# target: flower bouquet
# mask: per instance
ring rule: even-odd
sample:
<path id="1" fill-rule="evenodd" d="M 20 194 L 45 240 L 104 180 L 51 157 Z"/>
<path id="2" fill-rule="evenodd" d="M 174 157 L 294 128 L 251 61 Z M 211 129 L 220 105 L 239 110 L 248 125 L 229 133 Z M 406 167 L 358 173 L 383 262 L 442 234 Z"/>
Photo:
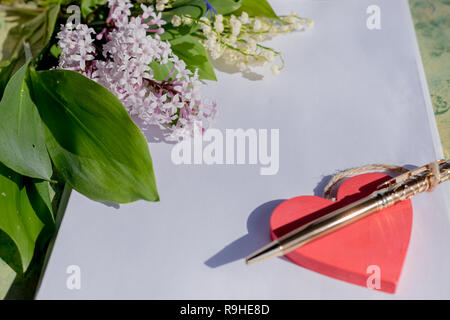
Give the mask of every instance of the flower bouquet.
<path id="1" fill-rule="evenodd" d="M 28 268 L 34 254 L 36 241 L 44 229 L 51 235 L 54 230 L 54 218 L 63 186 L 68 186 L 96 201 L 127 203 L 141 199 L 151 201 L 159 200 L 148 143 L 141 131 L 156 125 L 174 142 L 189 136 L 198 125 L 204 131 L 210 126 L 220 108 L 213 100 L 202 97 L 201 88 L 207 80 L 217 81 L 213 66 L 219 63 L 228 66 L 231 71 L 245 74 L 261 68 L 268 68 L 276 75 L 285 66 L 280 52 L 261 43 L 277 35 L 308 28 L 312 22 L 293 13 L 287 16 L 278 16 L 266 0 L 167 0 L 145 1 L 113 0 L 48 0 L 44 1 L 2 1 L 1 10 L 17 25 L 9 30 L 4 43 L 0 68 L 0 230 L 7 234 L 17 247 L 24 271 Z"/>

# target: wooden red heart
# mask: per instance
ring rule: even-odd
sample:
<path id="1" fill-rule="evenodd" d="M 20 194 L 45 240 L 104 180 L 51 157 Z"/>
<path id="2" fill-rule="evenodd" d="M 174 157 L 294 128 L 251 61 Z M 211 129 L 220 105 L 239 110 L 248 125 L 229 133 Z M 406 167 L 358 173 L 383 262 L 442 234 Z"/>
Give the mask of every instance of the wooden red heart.
<path id="1" fill-rule="evenodd" d="M 412 225 L 412 205 L 410 200 L 406 200 L 386 209 L 382 210 L 334 232 L 319 238 L 286 255 L 288 259 L 298 265 L 331 277 L 355 284 L 390 293 L 395 292 L 409 244 Z M 271 218 L 271 237 L 275 239 L 300 226 L 369 194 L 374 191 L 379 184 L 389 179 L 387 175 L 379 173 L 369 173 L 356 176 L 348 179 L 342 183 L 338 190 L 336 202 L 314 196 L 300 196 L 282 202 L 273 212 Z"/>

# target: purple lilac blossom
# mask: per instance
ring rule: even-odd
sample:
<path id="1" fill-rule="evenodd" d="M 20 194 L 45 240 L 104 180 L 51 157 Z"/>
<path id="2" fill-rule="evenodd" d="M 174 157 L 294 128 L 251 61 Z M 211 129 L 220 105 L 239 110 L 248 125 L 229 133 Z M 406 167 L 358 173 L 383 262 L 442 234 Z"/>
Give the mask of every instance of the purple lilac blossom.
<path id="1" fill-rule="evenodd" d="M 96 35 L 93 29 L 85 25 L 74 26 L 69 24 L 63 26 L 57 36 L 59 40 L 58 44 L 62 51 L 59 62 L 58 68 L 77 71 L 107 88 L 119 98 L 130 115 L 137 117 L 143 122 L 144 126 L 157 125 L 164 129 L 169 129 L 171 139 L 176 140 L 192 135 L 195 126 L 202 124 L 203 130 L 207 128 L 215 117 L 216 109 L 216 103 L 203 100 L 199 90 L 201 83 L 198 77 L 197 70 L 193 73 L 186 68 L 186 64 L 173 53 L 169 43 L 160 39 L 159 35 L 165 31 L 162 26 L 166 23 L 161 19 L 161 13 L 154 12 L 153 8 L 141 4 L 142 14 L 136 17 L 131 17 L 131 11 L 132 3 L 128 0 L 108 0 L 110 11 L 107 23 L 113 26 Z M 165 81 L 155 81 L 152 69 L 148 66 L 152 62 L 163 64 L 172 63 L 172 71 Z M 106 42 L 103 46 L 101 52 L 94 47 L 92 34 L 99 40 L 105 37 Z"/>

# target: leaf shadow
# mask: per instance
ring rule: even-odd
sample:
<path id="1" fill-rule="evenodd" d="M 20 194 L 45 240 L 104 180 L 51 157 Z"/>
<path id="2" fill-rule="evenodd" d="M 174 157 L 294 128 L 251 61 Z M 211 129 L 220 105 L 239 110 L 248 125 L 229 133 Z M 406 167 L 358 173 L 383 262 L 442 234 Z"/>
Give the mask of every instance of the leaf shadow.
<path id="1" fill-rule="evenodd" d="M 141 130 L 145 137 L 148 143 L 164 143 L 173 145 L 178 142 L 170 138 L 171 131 L 167 128 L 161 128 L 156 125 L 145 125 L 143 121 L 135 116 L 132 116 L 132 119 Z"/>
<path id="2" fill-rule="evenodd" d="M 226 63 L 224 59 L 222 57 L 218 59 L 211 59 L 211 62 L 214 67 L 215 68 L 220 71 L 230 74 L 234 74 L 241 73 L 242 77 L 246 78 L 247 80 L 254 81 L 260 81 L 264 79 L 264 75 L 257 73 L 253 71 L 247 71 L 241 72 L 236 65 L 231 65 Z"/>

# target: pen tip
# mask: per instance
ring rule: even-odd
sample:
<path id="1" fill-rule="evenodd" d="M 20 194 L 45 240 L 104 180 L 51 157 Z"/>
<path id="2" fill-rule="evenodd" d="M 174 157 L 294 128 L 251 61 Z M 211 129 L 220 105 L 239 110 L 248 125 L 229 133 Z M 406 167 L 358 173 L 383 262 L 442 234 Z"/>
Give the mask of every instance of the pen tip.
<path id="1" fill-rule="evenodd" d="M 248 256 L 245 260 L 245 261 L 247 265 L 251 265 L 257 262 L 263 261 L 269 258 L 282 255 L 283 254 L 280 246 L 278 242 L 279 241 L 273 241 L 267 245 Z"/>

